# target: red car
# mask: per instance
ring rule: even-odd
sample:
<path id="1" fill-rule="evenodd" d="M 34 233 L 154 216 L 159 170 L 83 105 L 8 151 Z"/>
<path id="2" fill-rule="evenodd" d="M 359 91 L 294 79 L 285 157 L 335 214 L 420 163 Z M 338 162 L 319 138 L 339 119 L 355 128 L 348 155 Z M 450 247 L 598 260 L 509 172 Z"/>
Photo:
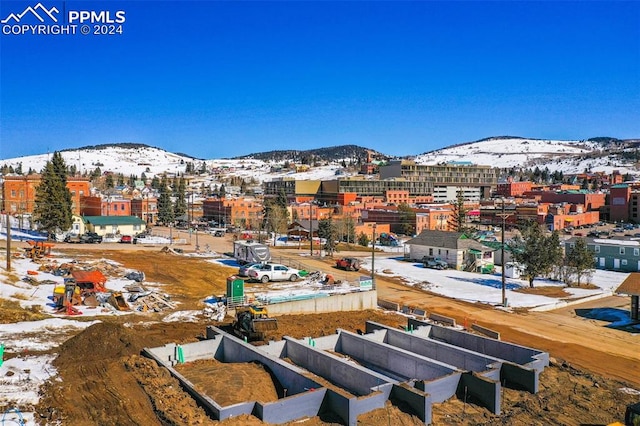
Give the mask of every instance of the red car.
<path id="1" fill-rule="evenodd" d="M 358 271 L 360 268 L 360 262 L 358 259 L 350 257 L 346 257 L 340 259 L 336 261 L 336 267 L 340 269 Z"/>
<path id="2" fill-rule="evenodd" d="M 123 235 L 120 240 L 120 243 L 127 243 L 131 244 L 133 239 L 132 240 L 132 236 L 127 235 Z"/>

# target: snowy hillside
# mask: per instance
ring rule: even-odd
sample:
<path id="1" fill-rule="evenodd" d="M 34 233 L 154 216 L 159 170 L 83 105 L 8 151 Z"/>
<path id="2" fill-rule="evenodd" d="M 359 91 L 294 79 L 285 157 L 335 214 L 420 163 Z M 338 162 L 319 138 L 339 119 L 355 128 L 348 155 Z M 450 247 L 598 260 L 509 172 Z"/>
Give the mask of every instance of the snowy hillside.
<path id="1" fill-rule="evenodd" d="M 434 164 L 455 161 L 467 161 L 481 165 L 489 165 L 503 168 L 520 167 L 548 167 L 551 172 L 557 170 L 567 173 L 581 173 L 587 170 L 591 172 L 602 171 L 610 173 L 614 170 L 618 170 L 622 173 L 637 173 L 633 163 L 622 161 L 617 157 L 607 155 L 602 145 L 591 141 L 578 141 L 548 140 L 507 137 L 505 138 L 490 138 L 471 143 L 458 145 L 418 155 L 414 160 L 419 164 Z"/>
<path id="2" fill-rule="evenodd" d="M 144 173 L 148 178 L 165 173 L 184 173 L 188 163 L 192 162 L 197 171 L 204 161 L 208 171 L 216 170 L 227 177 L 234 176 L 244 177 L 246 181 L 252 178 L 259 182 L 268 181 L 282 177 L 292 177 L 298 180 L 317 179 L 327 179 L 336 175 L 336 171 L 343 169 L 337 164 L 311 168 L 307 171 L 298 173 L 290 171 L 271 172 L 272 164 L 261 160 L 249 159 L 238 159 L 200 160 L 168 152 L 158 148 L 143 146 L 132 147 L 110 146 L 101 146 L 96 148 L 67 151 L 60 152 L 68 166 L 75 166 L 80 173 L 91 172 L 99 167 L 102 172 L 112 172 L 116 174 L 122 174 L 126 177 L 133 175 L 139 177 Z M 31 168 L 39 174 L 51 156 L 46 154 L 0 160 L 0 166 L 6 165 L 16 168 L 21 163 L 24 174 Z M 215 179 L 210 181 L 215 184 Z"/>
<path id="3" fill-rule="evenodd" d="M 154 147 L 141 147 L 129 148 L 114 146 L 87 149 L 82 149 L 60 152 L 68 167 L 75 166 L 80 173 L 91 172 L 99 167 L 102 172 L 109 171 L 117 174 L 121 173 L 126 176 L 133 174 L 139 176 L 144 172 L 150 176 L 165 172 L 184 172 L 187 162 L 193 162 L 197 164 L 201 161 L 171 153 Z M 0 165 L 10 165 L 15 167 L 20 163 L 25 174 L 30 168 L 39 173 L 50 158 L 50 153 L 4 160 L 0 160 Z"/>

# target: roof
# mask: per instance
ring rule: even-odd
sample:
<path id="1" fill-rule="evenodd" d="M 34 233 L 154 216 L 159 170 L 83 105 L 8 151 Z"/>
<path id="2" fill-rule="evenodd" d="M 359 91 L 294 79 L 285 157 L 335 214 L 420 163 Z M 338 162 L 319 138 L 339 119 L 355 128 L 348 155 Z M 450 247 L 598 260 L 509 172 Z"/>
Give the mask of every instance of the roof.
<path id="1" fill-rule="evenodd" d="M 629 275 L 616 290 L 616 293 L 631 295 L 640 296 L 640 273 L 630 273 Z"/>
<path id="2" fill-rule="evenodd" d="M 103 285 L 106 283 L 107 279 L 101 271 L 97 270 L 88 271 L 84 270 L 76 270 L 71 272 L 72 276 L 78 283 L 82 282 L 86 282 L 97 283 Z"/>
<path id="3" fill-rule="evenodd" d="M 89 224 L 102 226 L 105 225 L 135 225 L 146 224 L 143 220 L 135 216 L 83 216 L 83 221 Z"/>
<path id="4" fill-rule="evenodd" d="M 313 221 L 305 220 L 298 220 L 290 224 L 288 228 L 289 231 L 295 230 L 296 231 L 302 231 L 309 232 L 310 223 L 311 221 L 311 226 L 314 233 L 318 231 L 319 227 L 319 220 L 311 220 Z"/>
<path id="5" fill-rule="evenodd" d="M 456 232 L 429 230 L 424 230 L 416 237 L 407 241 L 405 244 L 410 245 L 437 247 L 460 250 L 476 249 L 483 252 L 494 251 L 494 249 L 486 246 L 474 240 L 464 237 L 463 239 L 464 233 Z"/>

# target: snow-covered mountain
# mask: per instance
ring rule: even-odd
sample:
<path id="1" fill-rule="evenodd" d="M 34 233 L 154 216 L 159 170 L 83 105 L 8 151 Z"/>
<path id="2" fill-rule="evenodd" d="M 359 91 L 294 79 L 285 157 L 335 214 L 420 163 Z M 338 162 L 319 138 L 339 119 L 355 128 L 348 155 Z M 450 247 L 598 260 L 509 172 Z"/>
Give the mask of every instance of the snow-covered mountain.
<path id="1" fill-rule="evenodd" d="M 457 161 L 504 168 L 521 168 L 546 167 L 552 172 L 558 170 L 566 174 L 602 171 L 609 173 L 616 169 L 623 173 L 638 174 L 640 169 L 636 163 L 640 160 L 638 152 L 639 140 L 622 141 L 609 138 L 582 141 L 572 140 L 547 140 L 513 137 L 493 137 L 474 142 L 455 145 L 415 156 L 416 164 L 433 164 Z M 79 173 L 91 172 L 99 167 L 101 171 L 122 174 L 126 177 L 133 175 L 140 177 L 144 172 L 147 177 L 165 173 L 183 174 L 190 162 L 197 171 L 205 164 L 207 172 L 223 174 L 227 177 L 238 176 L 258 183 L 284 177 L 299 179 L 330 179 L 338 175 L 348 175 L 339 161 L 330 161 L 325 165 L 297 172 L 281 168 L 275 172 L 273 167 L 283 163 L 252 158 L 220 159 L 196 159 L 184 154 L 171 153 L 161 149 L 139 144 L 112 144 L 61 151 L 67 166 L 74 166 Z M 40 172 L 50 158 L 49 153 L 10 159 L 0 160 L 0 167 L 7 165 L 16 169 L 20 163 L 24 174 L 30 169 Z"/>
<path id="2" fill-rule="evenodd" d="M 502 168 L 519 168 L 548 167 L 551 172 L 556 170 L 561 171 L 565 174 L 602 171 L 610 173 L 614 170 L 618 170 L 622 173 L 637 173 L 638 169 L 633 159 L 625 159 L 620 153 L 634 149 L 626 145 L 618 146 L 605 145 L 600 142 L 592 140 L 579 141 L 575 140 L 548 140 L 513 137 L 493 137 L 474 142 L 456 145 L 418 155 L 414 158 L 417 164 L 434 164 L 450 162 L 469 162 L 481 165 L 489 165 Z"/>

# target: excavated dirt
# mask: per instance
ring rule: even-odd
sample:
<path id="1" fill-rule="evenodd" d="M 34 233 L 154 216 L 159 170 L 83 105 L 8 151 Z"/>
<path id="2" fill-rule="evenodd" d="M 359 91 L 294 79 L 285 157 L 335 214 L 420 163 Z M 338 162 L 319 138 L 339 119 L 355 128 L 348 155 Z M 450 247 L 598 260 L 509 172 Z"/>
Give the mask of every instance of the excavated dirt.
<path id="1" fill-rule="evenodd" d="M 278 401 L 278 394 L 275 383 L 270 375 L 260 363 L 223 363 L 213 359 L 208 360 L 199 360 L 176 365 L 175 369 L 195 385 L 196 390 L 209 396 L 222 406 L 226 406 L 247 401 L 256 401 L 264 403 Z M 225 383 L 224 387 L 220 387 L 220 383 Z M 233 388 L 233 392 L 228 391 Z"/>
<path id="2" fill-rule="evenodd" d="M 540 377 L 540 392 L 536 395 L 508 388 L 503 389 L 503 413 L 499 417 L 461 396 L 433 407 L 433 425 L 560 425 L 605 424 L 622 420 L 626 404 L 638 401 L 638 396 L 623 392 L 625 388 L 639 388 L 638 342 L 627 333 L 603 328 L 602 324 L 577 318 L 572 308 L 550 312 L 504 313 L 486 307 L 454 301 L 401 285 L 397 280 L 377 279 L 379 296 L 396 302 L 455 317 L 461 324 L 465 319 L 501 331 L 502 339 L 549 351 L 554 360 Z M 107 425 L 263 425 L 253 416 L 242 416 L 222 422 L 213 421 L 163 368 L 140 354 L 143 348 L 172 343 L 186 343 L 200 340 L 209 321 L 163 323 L 161 319 L 167 312 L 101 318 L 102 322 L 87 328 L 51 352 L 59 354 L 54 363 L 59 380 L 52 381 L 42 389 L 42 398 L 37 410 L 44 423 Z M 157 250 L 112 249 L 83 255 L 116 260 L 125 267 L 145 271 L 148 280 L 162 283 L 164 291 L 181 303 L 178 309 L 200 309 L 204 297 L 224 292 L 227 278 L 235 269 L 217 266 L 202 260 L 161 253 Z M 269 339 L 278 339 L 285 335 L 297 338 L 333 334 L 339 328 L 355 332 L 363 329 L 367 319 L 396 327 L 406 325 L 406 318 L 377 310 L 306 315 L 287 315 L 278 317 L 278 331 L 269 335 Z M 408 407 L 389 403 L 385 408 L 360 416 L 359 425 L 421 425 Z M 220 372 L 205 370 L 200 373 L 209 379 L 220 395 L 244 392 L 247 386 L 220 378 Z M 310 426 L 341 424 L 340 420 L 328 412 L 317 417 L 292 424 Z M 254 365 L 230 365 L 244 370 Z M 256 374 L 247 373 L 250 380 Z"/>

